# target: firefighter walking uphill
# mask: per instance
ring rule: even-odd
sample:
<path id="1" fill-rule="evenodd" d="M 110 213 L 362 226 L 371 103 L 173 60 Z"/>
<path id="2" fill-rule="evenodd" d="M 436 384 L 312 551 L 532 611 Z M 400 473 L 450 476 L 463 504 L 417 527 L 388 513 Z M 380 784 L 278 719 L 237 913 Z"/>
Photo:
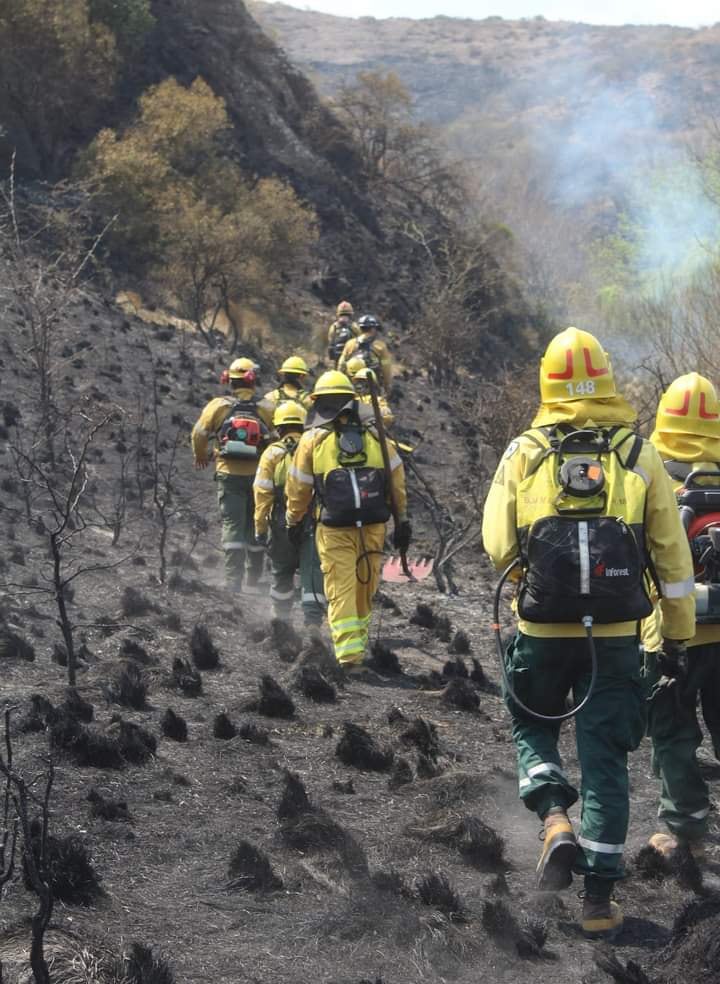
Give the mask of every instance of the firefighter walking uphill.
<path id="1" fill-rule="evenodd" d="M 214 441 L 215 480 L 222 519 L 222 547 L 224 552 L 226 584 L 233 589 L 242 589 L 247 567 L 247 585 L 256 585 L 262 572 L 265 548 L 255 543 L 253 520 L 253 483 L 261 453 L 268 441 L 273 418 L 259 407 L 255 395 L 258 367 L 250 358 L 237 358 L 230 366 L 227 377 L 232 393 L 211 400 L 204 408 L 192 431 L 191 444 L 196 468 L 205 469 L 211 462 L 210 441 Z"/>
<path id="2" fill-rule="evenodd" d="M 698 697 L 716 758 L 720 758 L 720 408 L 715 388 L 709 380 L 695 372 L 677 378 L 663 395 L 658 408 L 655 429 L 650 439 L 660 454 L 677 495 L 681 517 L 688 536 L 695 567 L 696 633 L 685 647 L 678 645 L 670 649 L 663 644 L 664 626 L 660 608 L 642 624 L 646 683 L 650 691 L 648 732 L 651 739 L 653 770 L 662 782 L 658 816 L 667 829 L 650 837 L 650 844 L 667 857 L 672 857 L 684 843 L 697 858 L 702 856 L 711 805 L 708 787 L 695 754 L 704 739 L 697 713 Z"/>
<path id="3" fill-rule="evenodd" d="M 367 407 L 358 401 L 351 382 L 342 372 L 328 371 L 319 378 L 313 392 L 313 409 L 308 416 L 307 427 L 297 447 L 286 485 L 288 534 L 293 541 L 302 537 L 302 525 L 315 502 L 316 538 L 328 604 L 328 621 L 337 661 L 351 674 L 361 673 L 368 642 L 373 597 L 379 585 L 386 524 L 391 514 L 390 502 L 393 495 L 399 516 L 399 523 L 394 535 L 395 547 L 406 550 L 410 543 L 411 529 L 407 516 L 407 497 L 403 464 L 393 445 L 390 449 L 389 474 L 385 471 L 381 444 Z"/>
<path id="4" fill-rule="evenodd" d="M 663 628 L 668 650 L 694 633 L 693 579 L 690 552 L 671 487 L 656 449 L 634 433 L 635 412 L 616 390 L 613 369 L 606 352 L 592 334 L 571 327 L 551 340 L 540 365 L 541 405 L 531 428 L 510 443 L 499 465 L 485 505 L 482 530 L 485 548 L 499 571 L 517 561 L 520 575 L 517 599 L 518 631 L 505 656 L 507 678 L 524 711 L 505 688 L 518 760 L 520 798 L 543 821 L 544 845 L 537 869 L 539 889 L 557 891 L 570 886 L 573 872 L 585 877 L 582 928 L 588 937 L 612 937 L 622 928 L 621 908 L 611 899 L 615 882 L 623 876 L 623 856 L 629 813 L 627 755 L 639 745 L 645 729 L 645 703 L 642 689 L 638 621 L 653 611 L 645 586 L 645 571 L 651 563 L 661 585 Z M 563 767 L 558 748 L 561 715 L 570 689 L 578 703 L 588 696 L 594 667 L 597 676 L 588 700 L 575 718 L 577 749 L 581 774 L 582 808 L 578 838 L 566 811 L 578 800 L 578 792 Z"/>
<path id="5" fill-rule="evenodd" d="M 338 369 L 343 372 L 347 372 L 347 365 L 351 358 L 358 356 L 364 360 L 366 366 L 376 372 L 381 386 L 388 392 L 392 384 L 393 372 L 392 359 L 386 343 L 378 337 L 378 333 L 382 331 L 382 323 L 373 315 L 362 315 L 358 322 L 360 334 L 347 342 L 338 361 Z"/>
<path id="6" fill-rule="evenodd" d="M 360 334 L 360 328 L 354 320 L 354 310 L 352 304 L 347 301 L 341 301 L 338 305 L 336 311 L 336 318 L 328 329 L 327 343 L 329 360 L 333 366 L 337 365 L 347 342 Z"/>

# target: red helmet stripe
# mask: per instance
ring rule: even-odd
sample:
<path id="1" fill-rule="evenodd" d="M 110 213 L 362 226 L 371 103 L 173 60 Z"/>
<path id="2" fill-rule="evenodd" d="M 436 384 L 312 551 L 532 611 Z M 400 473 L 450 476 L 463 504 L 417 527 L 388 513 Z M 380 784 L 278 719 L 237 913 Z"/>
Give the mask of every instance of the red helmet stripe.
<path id="1" fill-rule="evenodd" d="M 566 360 L 565 371 L 556 373 L 554 372 L 548 372 L 548 379 L 563 380 L 571 379 L 573 375 L 574 359 L 572 349 L 566 349 Z"/>
<path id="2" fill-rule="evenodd" d="M 592 363 L 592 355 L 590 351 L 586 346 L 583 349 L 586 372 L 589 378 L 596 378 L 608 374 L 608 367 L 595 368 Z"/>
<path id="3" fill-rule="evenodd" d="M 679 408 L 666 408 L 666 413 L 670 415 L 679 416 L 687 416 L 689 412 L 691 394 L 689 389 L 684 392 L 683 403 Z"/>
<path id="4" fill-rule="evenodd" d="M 712 420 L 717 419 L 720 415 L 717 413 L 708 412 L 706 406 L 706 394 L 702 391 L 700 394 L 700 400 L 699 415 L 701 419 Z"/>

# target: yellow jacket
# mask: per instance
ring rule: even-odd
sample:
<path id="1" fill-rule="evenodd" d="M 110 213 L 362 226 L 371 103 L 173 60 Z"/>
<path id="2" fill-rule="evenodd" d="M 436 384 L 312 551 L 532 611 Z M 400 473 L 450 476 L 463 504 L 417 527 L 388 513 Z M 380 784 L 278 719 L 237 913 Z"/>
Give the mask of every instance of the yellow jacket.
<path id="1" fill-rule="evenodd" d="M 647 652 L 657 652 L 662 648 L 663 634 L 663 621 L 661 608 L 656 605 L 655 613 L 643 622 L 642 629 L 642 640 L 643 646 Z M 720 625 L 704 624 L 696 625 L 695 635 L 687 642 L 688 648 L 720 642 Z M 705 470 L 714 471 L 718 470 L 718 463 L 698 460 L 692 463 L 690 470 Z M 682 486 L 682 482 L 676 479 L 672 479 L 673 487 L 676 493 Z M 653 600 L 657 603 L 657 592 L 653 590 Z"/>
<path id="2" fill-rule="evenodd" d="M 386 428 L 391 427 L 395 419 L 394 414 L 384 396 L 378 393 L 378 403 L 382 420 Z M 360 403 L 366 404 L 372 407 L 372 400 L 369 394 L 362 395 L 358 394 L 357 398 Z"/>
<path id="3" fill-rule="evenodd" d="M 644 440 L 634 471 L 645 483 L 645 516 L 644 521 L 645 545 L 662 585 L 664 598 L 660 601 L 668 638 L 688 640 L 694 633 L 694 608 L 692 563 L 689 547 L 680 519 L 672 487 L 659 456 L 651 444 Z M 545 451 L 526 435 L 522 435 L 509 445 L 498 467 L 485 504 L 482 529 L 484 545 L 497 570 L 501 570 L 519 556 L 518 531 L 516 527 L 516 506 L 518 487 Z M 580 637 L 584 635 L 583 626 L 566 623 L 543 624 L 520 620 L 519 627 L 524 634 L 537 637 Z M 594 625 L 593 632 L 598 637 L 635 635 L 637 627 L 635 621 Z M 573 421 L 580 426 L 601 426 L 586 417 Z"/>
<path id="4" fill-rule="evenodd" d="M 323 476 L 319 463 L 319 453 L 323 442 L 335 440 L 335 432 L 332 426 L 321 426 L 305 431 L 297 447 L 293 461 L 288 473 L 286 488 L 287 520 L 289 526 L 300 522 L 310 509 L 317 479 Z M 392 488 L 401 521 L 406 518 L 407 506 L 407 496 L 404 467 L 393 443 L 389 442 Z M 382 461 L 380 443 L 372 430 L 366 430 L 367 439 L 371 446 L 367 464 L 373 467 Z"/>
<path id="5" fill-rule="evenodd" d="M 386 391 L 390 389 L 393 377 L 392 358 L 385 342 L 376 337 L 372 342 L 370 347 L 378 361 L 380 366 L 381 380 Z M 360 335 L 359 337 L 353 338 L 347 342 L 338 362 L 338 369 L 345 373 L 347 362 L 360 350 L 360 344 L 364 336 Z"/>
<path id="6" fill-rule="evenodd" d="M 253 487 L 255 508 L 254 515 L 255 530 L 257 534 L 264 534 L 268 531 L 276 500 L 276 489 L 285 484 L 287 475 L 287 470 L 283 469 L 282 481 L 278 481 L 279 477 L 278 473 L 279 467 L 287 458 L 293 456 L 295 443 L 286 444 L 284 439 L 273 443 L 263 453 L 259 462 Z M 300 433 L 293 435 L 295 441 L 300 437 Z"/>
<path id="7" fill-rule="evenodd" d="M 331 346 L 335 340 L 336 334 L 340 326 L 339 322 L 336 320 L 329 326 L 327 338 L 328 342 L 328 346 Z M 353 319 L 349 326 L 354 337 L 360 336 L 360 329 L 357 323 Z"/>
<path id="8" fill-rule="evenodd" d="M 193 428 L 191 436 L 191 445 L 195 462 L 209 460 L 209 440 L 215 437 L 228 415 L 235 402 L 254 399 L 254 389 L 244 388 L 236 390 L 233 394 L 214 398 L 205 407 Z M 219 455 L 217 445 L 212 451 L 215 462 L 216 472 L 221 474 L 238 475 L 254 475 L 258 465 L 258 459 L 241 460 L 224 458 Z M 258 414 L 269 429 L 272 425 L 272 414 L 268 417 L 267 412 L 258 406 Z"/>
<path id="9" fill-rule="evenodd" d="M 275 410 L 279 404 L 289 401 L 293 401 L 297 402 L 307 410 L 311 409 L 312 403 L 309 393 L 301 388 L 290 383 L 283 383 L 281 386 L 265 394 L 257 405 L 263 414 L 263 419 L 269 416 L 270 423 L 269 426 L 272 426 L 272 418 Z"/>

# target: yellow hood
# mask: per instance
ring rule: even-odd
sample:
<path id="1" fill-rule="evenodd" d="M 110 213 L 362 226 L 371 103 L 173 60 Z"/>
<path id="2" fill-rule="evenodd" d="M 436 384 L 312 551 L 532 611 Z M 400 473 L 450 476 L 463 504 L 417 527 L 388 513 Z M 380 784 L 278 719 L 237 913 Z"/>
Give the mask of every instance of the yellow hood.
<path id="1" fill-rule="evenodd" d="M 605 426 L 622 425 L 632 428 L 637 418 L 637 412 L 621 395 L 603 399 L 587 398 L 565 402 L 541 404 L 533 421 L 533 426 L 540 427 L 563 423 L 569 423 L 584 427 L 589 425 L 598 427 Z"/>
<path id="2" fill-rule="evenodd" d="M 686 462 L 720 461 L 720 407 L 715 389 L 711 381 L 696 372 L 692 372 L 674 380 L 661 398 L 657 413 L 655 429 L 650 439 L 664 459 Z"/>
<path id="3" fill-rule="evenodd" d="M 664 460 L 672 460 L 684 462 L 720 462 L 720 436 L 714 438 L 703 436 L 661 431 L 655 430 L 650 439 Z"/>

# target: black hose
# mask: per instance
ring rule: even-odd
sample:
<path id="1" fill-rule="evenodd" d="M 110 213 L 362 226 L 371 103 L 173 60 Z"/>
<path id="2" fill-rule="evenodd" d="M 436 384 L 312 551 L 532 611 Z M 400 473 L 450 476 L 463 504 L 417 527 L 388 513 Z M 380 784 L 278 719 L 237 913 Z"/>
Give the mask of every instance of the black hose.
<path id="1" fill-rule="evenodd" d="M 588 703 L 594 691 L 597 678 L 598 666 L 597 656 L 592 631 L 592 616 L 584 616 L 582 622 L 585 629 L 591 660 L 591 678 L 587 693 L 581 702 L 575 707 L 560 715 L 546 715 L 532 709 L 522 702 L 515 693 L 509 678 L 502 639 L 499 618 L 500 601 L 503 588 L 510 574 L 520 562 L 516 559 L 503 572 L 498 582 L 495 592 L 493 610 L 493 628 L 495 636 L 498 656 L 505 688 L 512 700 L 526 713 L 539 720 L 547 722 L 560 722 L 571 718 L 578 714 Z"/>

